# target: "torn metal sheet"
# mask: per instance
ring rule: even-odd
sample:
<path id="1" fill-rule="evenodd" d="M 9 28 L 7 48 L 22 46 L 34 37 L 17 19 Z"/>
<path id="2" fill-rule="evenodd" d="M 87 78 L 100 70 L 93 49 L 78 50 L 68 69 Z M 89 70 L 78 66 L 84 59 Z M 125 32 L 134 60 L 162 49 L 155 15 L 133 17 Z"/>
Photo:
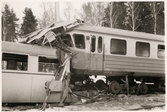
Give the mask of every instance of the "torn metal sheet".
<path id="1" fill-rule="evenodd" d="M 54 34 L 55 37 L 62 35 L 66 32 L 77 26 L 78 26 L 84 23 L 82 20 L 69 20 L 71 21 L 67 21 L 53 24 L 47 27 L 36 31 L 26 35 L 27 36 L 23 36 L 25 37 L 17 42 L 22 43 L 27 43 L 29 44 L 35 40 L 39 40 L 40 39 L 45 41 L 42 41 L 42 43 L 43 45 L 47 43 L 45 40 L 48 40 L 49 43 L 55 39 L 52 38 Z M 52 37 L 49 37 L 50 36 Z"/>

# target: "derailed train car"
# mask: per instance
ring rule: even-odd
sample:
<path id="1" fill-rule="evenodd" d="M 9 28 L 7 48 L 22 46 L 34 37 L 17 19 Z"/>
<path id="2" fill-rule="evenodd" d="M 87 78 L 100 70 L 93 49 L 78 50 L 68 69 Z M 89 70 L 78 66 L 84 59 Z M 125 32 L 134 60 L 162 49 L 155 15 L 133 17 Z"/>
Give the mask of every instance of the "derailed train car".
<path id="1" fill-rule="evenodd" d="M 45 82 L 54 78 L 53 73 L 41 73 L 43 71 L 49 71 L 50 69 L 43 70 L 44 65 L 54 63 L 58 63 L 58 60 L 55 54 L 55 49 L 60 44 L 58 43 L 63 43 L 61 47 L 64 47 L 72 52 L 73 56 L 71 60 L 71 72 L 73 73 L 71 77 L 71 83 L 75 84 L 75 82 L 84 80 L 85 76 L 98 75 L 106 75 L 106 84 L 109 88 L 109 91 L 114 94 L 117 94 L 121 91 L 122 87 L 121 85 L 125 85 L 128 93 L 130 91 L 129 89 L 133 86 L 137 86 L 139 92 L 143 94 L 147 93 L 148 89 L 146 82 L 150 82 L 154 83 L 155 87 L 165 87 L 165 63 L 164 59 L 165 55 L 165 51 L 164 36 L 162 36 L 144 33 L 115 29 L 93 26 L 88 26 L 84 25 L 82 21 L 74 20 L 76 21 L 65 22 L 52 25 L 47 28 L 37 31 L 25 36 L 25 38 L 19 42 L 21 43 L 36 44 L 36 45 L 27 45 L 21 44 L 7 43 L 3 42 L 2 51 L 3 52 L 2 59 L 3 63 L 6 63 L 6 68 L 3 69 L 13 69 L 11 70 L 2 70 L 2 77 L 3 81 L 2 86 L 2 102 L 43 102 L 46 93 L 44 87 Z M 49 102 L 59 102 L 61 93 L 62 85 L 60 84 L 57 89 L 56 98 L 55 95 L 49 98 Z M 15 71 L 16 68 L 27 69 L 28 72 L 22 71 Z M 17 52 L 17 56 L 11 55 L 9 54 Z M 137 85 L 136 81 L 140 81 L 142 83 Z M 20 56 L 20 54 L 25 54 L 28 56 Z M 18 62 L 12 60 L 14 60 L 14 57 Z M 24 60 L 23 63 L 20 59 Z M 51 70 L 53 72 L 55 68 Z M 42 45 L 42 47 L 37 45 Z M 49 46 L 49 48 L 44 46 Z M 19 65 L 20 67 L 15 66 Z"/>
<path id="2" fill-rule="evenodd" d="M 154 83 L 155 87 L 164 87 L 165 81 L 165 60 L 164 62 L 165 53 L 164 36 L 157 35 L 138 32 L 135 32 L 123 30 L 100 27 L 84 26 L 74 28 L 72 31 L 67 33 L 67 37 L 72 39 L 73 46 L 69 45 L 74 52 L 78 53 L 72 60 L 72 67 L 74 74 L 81 75 L 105 75 L 107 83 L 108 83 L 110 92 L 117 94 L 120 92 L 121 88 L 120 84 L 124 84 L 130 86 L 134 86 L 138 80 L 141 82 L 139 89 L 140 93 L 145 94 L 149 90 L 148 86 L 144 83 Z M 140 85 L 135 85 L 138 86 Z"/>

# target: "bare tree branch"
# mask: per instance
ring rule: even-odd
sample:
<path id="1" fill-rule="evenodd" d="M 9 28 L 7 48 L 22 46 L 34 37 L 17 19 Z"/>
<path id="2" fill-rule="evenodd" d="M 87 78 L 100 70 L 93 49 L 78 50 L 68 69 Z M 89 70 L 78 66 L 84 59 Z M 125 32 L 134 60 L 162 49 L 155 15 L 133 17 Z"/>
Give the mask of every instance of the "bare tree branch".
<path id="1" fill-rule="evenodd" d="M 161 2 L 160 5 L 158 12 L 157 10 L 157 15 L 159 13 L 163 6 L 163 4 Z"/>
<path id="2" fill-rule="evenodd" d="M 133 27 L 129 22 L 129 26 L 133 29 Z"/>

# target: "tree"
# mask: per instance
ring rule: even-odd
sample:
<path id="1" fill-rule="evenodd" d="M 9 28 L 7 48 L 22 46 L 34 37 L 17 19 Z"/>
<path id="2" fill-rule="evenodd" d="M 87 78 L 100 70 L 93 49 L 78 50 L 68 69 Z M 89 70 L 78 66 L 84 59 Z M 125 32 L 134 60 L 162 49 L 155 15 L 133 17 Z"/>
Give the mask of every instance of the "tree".
<path id="1" fill-rule="evenodd" d="M 54 13 L 55 8 L 54 10 L 55 7 L 53 2 L 44 2 L 40 3 L 40 5 L 42 9 L 42 18 L 40 19 L 38 19 L 40 29 L 41 28 L 43 28 L 52 24 L 55 22 L 55 11 Z"/>
<path id="2" fill-rule="evenodd" d="M 113 4 L 115 3 L 111 2 L 107 4 L 107 8 L 104 9 L 105 17 L 103 18 L 104 20 L 103 25 L 109 27 L 113 27 L 113 17 L 112 19 L 113 15 L 112 17 L 113 13 Z"/>
<path id="3" fill-rule="evenodd" d="M 88 3 L 84 3 L 82 6 L 83 12 L 83 14 L 81 14 L 82 17 L 87 24 L 91 24 L 90 19 L 90 18 L 92 15 L 92 10 L 91 3 L 89 1 Z"/>
<path id="4" fill-rule="evenodd" d="M 108 27 L 123 29 L 125 29 L 125 23 L 124 25 L 125 21 L 126 11 L 126 7 L 127 7 L 124 2 L 110 2 L 109 4 L 108 2 L 106 9 L 105 7 L 104 11 L 103 26 Z"/>
<path id="5" fill-rule="evenodd" d="M 162 3 L 163 5 L 162 9 L 160 11 L 157 15 L 157 33 L 156 34 L 164 35 L 165 33 L 165 29 L 164 31 L 165 27 L 165 22 L 164 17 L 165 19 L 164 14 L 164 3 Z"/>
<path id="6" fill-rule="evenodd" d="M 85 22 L 89 25 L 101 26 L 102 24 L 102 20 L 104 16 L 104 7 L 105 3 L 101 2 L 87 2 L 89 3 L 85 3 L 82 5 L 83 13 L 84 14 L 81 14 L 82 17 Z"/>
<path id="7" fill-rule="evenodd" d="M 151 15 L 151 11 L 146 7 L 145 2 L 141 2 L 141 6 L 140 4 L 141 8 L 141 12 L 140 10 L 139 15 L 141 20 L 141 24 L 140 25 L 136 30 L 137 31 L 149 33 L 153 33 L 153 26 L 154 28 Z"/>
<path id="8" fill-rule="evenodd" d="M 38 26 L 37 21 L 35 18 L 35 15 L 34 17 L 32 10 L 31 12 L 31 8 L 28 8 L 26 7 L 23 13 L 26 15 L 23 17 L 23 24 L 21 24 L 21 35 L 25 35 L 34 31 L 37 29 L 37 24 Z"/>
<path id="9" fill-rule="evenodd" d="M 164 9 L 164 2 L 147 2 L 145 3 L 148 9 L 150 10 L 152 18 L 154 22 L 153 21 L 154 25 L 153 24 L 154 28 L 154 34 L 157 34 L 159 28 L 161 31 L 158 33 L 160 34 L 164 34 L 163 30 L 164 28 L 164 11 L 163 13 Z M 162 21 L 157 21 L 160 20 Z"/>
<path id="10" fill-rule="evenodd" d="M 135 31 L 150 33 L 159 34 L 164 35 L 164 10 L 164 2 L 110 2 L 106 4 L 103 2 L 104 3 L 94 2 L 87 2 L 89 3 L 84 3 L 82 6 L 83 12 L 82 17 L 85 21 L 87 24 L 92 25 L 100 26 L 102 21 L 102 25 L 102 26 L 106 27 L 110 27 L 114 28 L 130 30 Z M 97 4 L 101 4 L 100 6 L 99 8 Z M 104 8 L 105 4 L 108 7 Z M 101 20 L 102 19 L 99 18 L 104 18 Z"/>
<path id="11" fill-rule="evenodd" d="M 64 15 L 67 20 L 75 19 L 74 18 L 74 14 L 73 16 L 74 11 L 73 6 L 71 2 L 66 2 L 64 10 Z"/>
<path id="12" fill-rule="evenodd" d="M 16 15 L 13 10 L 13 9 L 10 10 L 8 5 L 6 4 L 4 8 L 5 9 L 2 13 L 2 40 L 5 41 L 12 41 L 13 43 L 14 39 L 17 39 L 16 27 L 18 26 L 16 23 L 16 21 L 20 20 L 16 17 Z"/>
<path id="13" fill-rule="evenodd" d="M 139 13 L 140 13 L 141 9 L 141 2 L 127 2 L 128 9 L 127 10 L 128 14 L 126 18 L 126 22 L 128 26 L 129 26 L 132 31 L 136 31 L 139 26 L 141 25 L 142 21 L 141 21 Z"/>

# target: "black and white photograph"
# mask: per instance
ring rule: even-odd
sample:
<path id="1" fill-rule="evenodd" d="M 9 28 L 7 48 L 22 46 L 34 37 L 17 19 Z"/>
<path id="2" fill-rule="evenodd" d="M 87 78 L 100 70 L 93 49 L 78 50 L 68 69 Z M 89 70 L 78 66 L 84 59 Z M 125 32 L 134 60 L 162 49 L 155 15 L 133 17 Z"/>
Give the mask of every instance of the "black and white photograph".
<path id="1" fill-rule="evenodd" d="M 3 0 L 1 2 L 1 82 L 1 111 L 89 111 L 166 111 L 166 96 L 165 47 L 165 8 L 166 2 L 163 0 L 151 1 L 121 0 L 123 1 L 112 0 L 96 1 L 98 0 L 87 1 L 79 1 L 75 0 L 67 1 L 50 0 L 46 1 L 38 0 L 13 1 Z"/>

